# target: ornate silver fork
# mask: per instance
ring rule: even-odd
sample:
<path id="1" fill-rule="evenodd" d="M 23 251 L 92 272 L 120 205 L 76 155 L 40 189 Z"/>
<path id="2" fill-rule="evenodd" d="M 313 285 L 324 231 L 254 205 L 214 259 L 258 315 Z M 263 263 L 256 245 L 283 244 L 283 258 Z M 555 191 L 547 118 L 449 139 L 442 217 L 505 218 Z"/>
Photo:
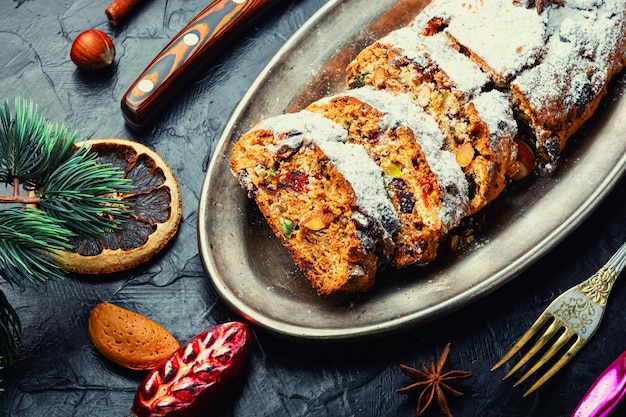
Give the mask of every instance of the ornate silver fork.
<path id="1" fill-rule="evenodd" d="M 536 339 L 535 343 L 511 370 L 502 379 L 506 379 L 516 372 L 541 350 L 546 350 L 537 361 L 513 386 L 517 386 L 550 361 L 554 361 L 551 367 L 524 393 L 525 397 L 537 389 L 564 366 L 587 342 L 595 333 L 602 319 L 611 289 L 617 278 L 626 265 L 626 241 L 609 260 L 593 275 L 584 281 L 568 290 L 553 301 L 525 333 L 491 370 L 495 370 L 511 358 L 532 339 Z M 537 338 L 538 330 L 546 328 L 543 334 Z M 559 352 L 561 356 L 555 356 Z"/>

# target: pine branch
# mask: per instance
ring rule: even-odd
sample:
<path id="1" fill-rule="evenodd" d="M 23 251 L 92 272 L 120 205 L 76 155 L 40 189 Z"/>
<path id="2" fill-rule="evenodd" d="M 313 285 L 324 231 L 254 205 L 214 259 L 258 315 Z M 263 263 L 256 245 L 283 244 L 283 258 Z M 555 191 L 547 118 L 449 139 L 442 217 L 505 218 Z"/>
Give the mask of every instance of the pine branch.
<path id="1" fill-rule="evenodd" d="M 64 278 L 66 271 L 51 261 L 51 257 L 59 251 L 72 248 L 70 240 L 78 235 L 90 238 L 102 238 L 106 233 L 116 229 L 124 222 L 132 209 L 129 204 L 115 198 L 120 193 L 129 193 L 132 188 L 131 181 L 123 178 L 123 171 L 109 164 L 98 163 L 98 155 L 85 145 L 77 149 L 74 144 L 76 133 L 70 135 L 64 125 L 54 125 L 42 118 L 36 105 L 17 97 L 13 113 L 7 99 L 0 108 L 0 181 L 13 187 L 12 195 L 0 195 L 0 206 L 9 207 L 0 209 L 0 276 L 12 286 L 23 287 L 26 280 L 32 284 Z M 0 292 L 0 366 L 12 362 L 19 341 L 21 326 L 18 316 L 2 292 Z M 20 186 L 30 192 L 25 196 L 20 195 Z"/>
<path id="2" fill-rule="evenodd" d="M 37 189 L 47 182 L 51 173 L 55 171 L 70 155 L 74 148 L 74 142 L 78 133 L 75 132 L 70 136 L 67 129 L 64 125 L 57 125 L 51 129 L 51 134 L 45 142 L 47 145 L 47 159 L 46 166 L 38 176 L 32 176 L 24 180 L 25 187 L 29 189 Z"/>
<path id="3" fill-rule="evenodd" d="M 0 366 L 4 367 L 13 363 L 14 357 L 18 350 L 18 345 L 21 338 L 21 322 L 17 313 L 9 303 L 4 293 L 0 290 Z"/>
<path id="4" fill-rule="evenodd" d="M 121 170 L 108 164 L 101 164 L 97 162 L 97 154 L 90 152 L 88 147 L 82 146 L 68 159 L 64 162 L 50 175 L 48 181 L 42 186 L 40 206 L 44 212 L 50 216 L 65 222 L 67 227 L 78 235 L 89 237 L 97 237 L 102 236 L 103 230 L 119 228 L 129 210 L 129 204 L 114 197 L 116 193 L 129 193 L 133 187 L 129 180 L 121 178 Z"/>
<path id="5" fill-rule="evenodd" d="M 4 109 L 0 113 L 0 178 L 8 184 L 16 177 L 19 181 L 34 185 L 41 183 L 45 177 L 60 161 L 64 159 L 72 148 L 75 136 L 68 136 L 64 126 L 54 126 L 46 121 L 41 115 L 37 106 L 18 97 L 15 101 L 15 111 L 13 115 L 7 99 L 4 103 Z"/>
<path id="6" fill-rule="evenodd" d="M 62 279 L 65 275 L 65 270 L 50 261 L 50 254 L 62 249 L 67 249 L 71 247 L 68 243 L 72 233 L 64 227 L 62 222 L 44 215 L 42 211 L 32 208 L 8 208 L 0 211 L 0 272 L 3 278 L 12 285 L 22 288 L 24 278 L 32 283 Z"/>

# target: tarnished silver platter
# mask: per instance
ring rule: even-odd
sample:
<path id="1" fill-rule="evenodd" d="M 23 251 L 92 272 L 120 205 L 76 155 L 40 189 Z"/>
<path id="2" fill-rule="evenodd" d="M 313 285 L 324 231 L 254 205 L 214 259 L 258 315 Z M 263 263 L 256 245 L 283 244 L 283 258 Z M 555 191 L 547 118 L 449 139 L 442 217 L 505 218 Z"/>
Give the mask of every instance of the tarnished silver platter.
<path id="1" fill-rule="evenodd" d="M 518 189 L 510 189 L 487 209 L 488 224 L 480 232 L 475 247 L 453 256 L 443 256 L 430 266 L 382 272 L 373 291 L 360 295 L 324 297 L 317 295 L 298 271 L 290 257 L 265 223 L 252 200 L 248 199 L 229 169 L 230 150 L 238 137 L 258 120 L 305 106 L 313 100 L 343 89 L 345 65 L 360 49 L 389 31 L 403 25 L 423 8 L 427 0 L 340 0 L 329 2 L 289 40 L 260 75 L 237 108 L 215 150 L 202 188 L 198 227 L 200 252 L 208 276 L 216 292 L 234 311 L 259 326 L 281 336 L 304 340 L 344 340 L 378 336 L 419 325 L 463 307 L 503 285 L 549 251 L 583 221 L 610 191 L 626 169 L 626 103 L 622 95 L 624 75 L 617 80 L 595 116 L 570 143 L 557 172 L 552 175 L 541 175 Z"/>

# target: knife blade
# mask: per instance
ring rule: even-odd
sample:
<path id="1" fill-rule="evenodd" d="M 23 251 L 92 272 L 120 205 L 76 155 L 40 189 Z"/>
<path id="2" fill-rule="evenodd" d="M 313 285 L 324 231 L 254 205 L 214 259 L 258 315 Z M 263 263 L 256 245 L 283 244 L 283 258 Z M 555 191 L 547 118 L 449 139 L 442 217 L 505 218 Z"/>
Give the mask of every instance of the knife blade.
<path id="1" fill-rule="evenodd" d="M 626 350 L 606 368 L 595 381 L 583 397 L 573 413 L 571 417 L 603 417 L 608 416 L 610 412 L 620 401 L 626 392 Z"/>
<path id="2" fill-rule="evenodd" d="M 184 84 L 189 81 L 210 57 L 224 46 L 226 39 L 230 37 L 245 24 L 249 22 L 277 0 L 213 0 L 178 33 L 149 64 L 124 94 L 121 101 L 122 114 L 127 124 L 133 129 L 140 130 L 158 113 Z"/>

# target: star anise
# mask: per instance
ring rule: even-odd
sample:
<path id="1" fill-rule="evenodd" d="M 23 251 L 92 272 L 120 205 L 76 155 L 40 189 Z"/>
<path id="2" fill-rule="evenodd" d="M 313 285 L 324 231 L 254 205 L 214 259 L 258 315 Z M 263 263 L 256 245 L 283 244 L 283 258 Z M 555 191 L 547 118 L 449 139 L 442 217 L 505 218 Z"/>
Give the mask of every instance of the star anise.
<path id="1" fill-rule="evenodd" d="M 423 363 L 421 363 L 421 370 L 401 364 L 400 367 L 404 373 L 416 382 L 395 391 L 399 393 L 406 394 L 419 393 L 417 408 L 417 416 L 421 415 L 429 406 L 434 398 L 440 409 L 442 416 L 447 417 L 452 417 L 446 397 L 446 393 L 458 396 L 463 394 L 452 387 L 448 384 L 466 379 L 472 376 L 472 372 L 457 370 L 444 371 L 450 352 L 450 342 L 445 347 L 436 365 L 431 360 L 428 367 Z"/>
<path id="2" fill-rule="evenodd" d="M 536 7 L 538 14 L 541 14 L 545 6 L 548 2 L 555 4 L 559 6 L 564 6 L 564 0 L 526 0 L 526 7 L 532 7 L 533 5 Z"/>

